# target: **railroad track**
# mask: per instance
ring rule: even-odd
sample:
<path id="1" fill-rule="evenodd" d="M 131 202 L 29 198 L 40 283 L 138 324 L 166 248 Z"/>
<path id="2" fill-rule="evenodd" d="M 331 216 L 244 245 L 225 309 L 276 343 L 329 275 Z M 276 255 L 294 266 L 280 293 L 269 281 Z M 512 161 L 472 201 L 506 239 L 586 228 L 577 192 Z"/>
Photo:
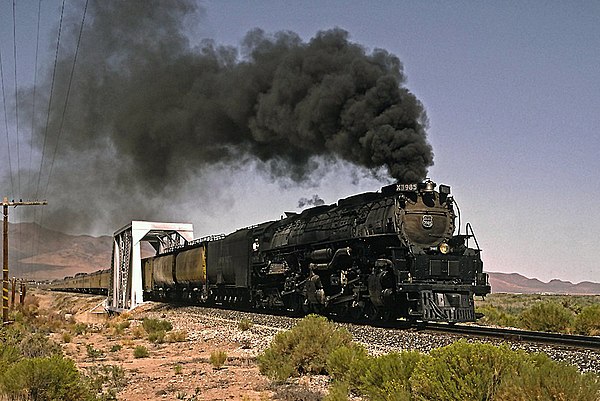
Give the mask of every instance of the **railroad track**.
<path id="1" fill-rule="evenodd" d="M 428 323 L 422 326 L 419 326 L 418 330 L 437 332 L 450 333 L 469 336 L 480 337 L 495 338 L 509 341 L 542 343 L 556 345 L 581 348 L 600 351 L 600 337 L 541 332 L 513 329 L 466 325 L 458 324 L 452 325 L 436 323 Z"/>
<path id="2" fill-rule="evenodd" d="M 555 333 L 538 332 L 516 329 L 498 328 L 483 326 L 460 324 L 430 323 L 422 323 L 416 324 L 401 320 L 391 321 L 352 321 L 336 319 L 329 316 L 339 323 L 345 323 L 365 328 L 396 329 L 404 333 L 417 332 L 427 332 L 441 334 L 453 334 L 459 336 L 467 336 L 502 340 L 521 343 L 544 344 L 554 346 L 576 348 L 582 350 L 589 350 L 600 352 L 600 336 L 586 336 Z M 298 319 L 291 318 L 281 311 L 237 311 L 229 308 L 212 305 L 213 309 L 233 313 L 250 313 L 256 316 L 288 319 L 287 329 Z M 206 309 L 211 307 L 199 306 L 200 310 Z"/>
<path id="3" fill-rule="evenodd" d="M 404 320 L 386 321 L 358 321 L 342 319 L 338 319 L 334 316 L 328 317 L 339 323 L 346 323 L 364 327 L 370 326 L 385 329 L 397 329 L 405 331 L 427 332 L 436 333 L 451 334 L 474 337 L 496 339 L 514 342 L 544 344 L 554 346 L 570 347 L 588 350 L 600 351 L 600 336 L 589 336 L 544 332 L 540 332 L 509 328 L 502 328 L 483 326 L 465 324 L 429 323 L 412 323 Z M 265 315 L 289 317 L 284 311 L 246 311 L 249 313 L 257 313 Z M 216 306 L 217 309 L 230 310 L 229 308 Z"/>

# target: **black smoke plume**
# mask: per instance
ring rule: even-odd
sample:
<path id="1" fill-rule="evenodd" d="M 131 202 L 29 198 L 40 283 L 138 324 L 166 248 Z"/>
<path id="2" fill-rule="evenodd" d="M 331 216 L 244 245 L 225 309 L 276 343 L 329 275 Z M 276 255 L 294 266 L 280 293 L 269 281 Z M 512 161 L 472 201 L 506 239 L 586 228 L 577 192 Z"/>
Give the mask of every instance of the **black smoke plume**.
<path id="1" fill-rule="evenodd" d="M 302 208 L 308 206 L 320 206 L 325 204 L 325 201 L 319 197 L 320 196 L 316 194 L 311 198 L 300 198 L 298 202 L 298 208 Z"/>
<path id="2" fill-rule="evenodd" d="M 193 1 L 90 1 L 68 105 L 60 140 L 59 153 L 51 183 L 53 189 L 77 197 L 76 191 L 102 191 L 101 195 L 87 198 L 113 202 L 117 213 L 124 215 L 137 210 L 139 215 L 151 214 L 144 204 L 126 205 L 121 189 L 134 187 L 138 194 L 134 199 L 163 199 L 176 197 L 177 189 L 209 167 L 217 165 L 238 165 L 249 160 L 259 160 L 268 174 L 300 182 L 309 179 L 317 166 L 316 159 L 326 162 L 344 160 L 362 168 L 374 171 L 384 168 L 392 179 L 402 182 L 422 181 L 433 162 L 432 150 L 426 138 L 426 116 L 421 102 L 406 88 L 402 64 L 397 57 L 380 48 L 370 51 L 349 40 L 349 32 L 336 28 L 319 32 L 307 42 L 294 33 L 286 31 L 268 34 L 259 29 L 251 30 L 238 47 L 221 46 L 210 40 L 199 41 L 192 46 L 188 32 L 190 19 L 201 20 L 203 12 Z M 62 44 L 56 81 L 56 88 L 66 88 L 79 29 L 75 16 Z M 53 104 L 48 141 L 50 150 L 63 115 L 60 90 Z M 91 220 L 90 209 L 106 207 L 106 203 L 86 203 L 71 207 L 71 216 Z M 44 129 L 40 129 L 37 143 L 41 150 Z"/>

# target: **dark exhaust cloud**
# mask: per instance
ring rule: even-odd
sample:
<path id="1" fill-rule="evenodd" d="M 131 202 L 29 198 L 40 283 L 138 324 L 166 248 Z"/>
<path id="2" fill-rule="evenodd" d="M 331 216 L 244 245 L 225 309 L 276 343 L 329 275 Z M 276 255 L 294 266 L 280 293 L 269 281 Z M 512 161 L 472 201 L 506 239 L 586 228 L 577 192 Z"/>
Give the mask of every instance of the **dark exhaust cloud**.
<path id="1" fill-rule="evenodd" d="M 219 45 L 208 39 L 191 46 L 189 39 L 190 26 L 203 18 L 204 11 L 193 1 L 133 1 L 90 1 L 57 159 L 51 183 L 54 192 L 77 197 L 76 191 L 91 191 L 87 201 L 69 211 L 81 221 L 93 221 L 92 211 L 109 199 L 124 222 L 133 209 L 141 216 L 152 214 L 157 205 L 150 208 L 140 199 L 153 200 L 176 195 L 179 188 L 214 165 L 243 165 L 245 161 L 260 160 L 264 170 L 274 179 L 281 178 L 301 182 L 312 179 L 311 175 L 321 162 L 347 161 L 358 167 L 376 172 L 386 171 L 390 178 L 402 182 L 422 181 L 433 162 L 432 149 L 426 138 L 427 118 L 422 105 L 404 85 L 405 81 L 402 64 L 396 56 L 380 49 L 370 51 L 351 41 L 347 32 L 337 28 L 318 32 L 311 40 L 304 41 L 295 33 L 286 31 L 268 34 L 259 29 L 249 31 L 238 48 Z M 55 88 L 65 88 L 79 31 L 75 16 L 63 40 Z M 62 116 L 62 93 L 58 93 L 51 116 L 48 144 L 52 148 Z M 125 205 L 118 195 L 124 187 L 136 192 L 127 201 L 137 200 L 135 207 Z M 42 147 L 44 130 L 40 128 L 37 145 Z M 85 188 L 76 189 L 71 186 L 78 181 L 85 183 Z M 55 213 L 54 223 L 66 220 Z"/>
<path id="2" fill-rule="evenodd" d="M 325 204 L 325 201 L 319 197 L 320 196 L 316 194 L 311 198 L 300 198 L 298 202 L 298 208 L 303 208 L 307 206 L 320 206 Z"/>

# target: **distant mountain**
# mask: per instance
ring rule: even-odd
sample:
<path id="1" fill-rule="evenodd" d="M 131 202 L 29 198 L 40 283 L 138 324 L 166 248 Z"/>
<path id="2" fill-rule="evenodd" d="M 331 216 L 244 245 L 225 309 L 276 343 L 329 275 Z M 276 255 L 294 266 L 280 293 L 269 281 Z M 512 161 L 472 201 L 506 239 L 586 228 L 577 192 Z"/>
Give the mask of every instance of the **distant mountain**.
<path id="1" fill-rule="evenodd" d="M 53 279 L 73 275 L 78 272 L 90 272 L 110 267 L 112 252 L 112 237 L 108 236 L 95 237 L 84 235 L 77 236 L 69 235 L 42 227 L 34 223 L 9 224 L 9 262 L 10 276 L 38 279 Z"/>
<path id="2" fill-rule="evenodd" d="M 545 283 L 537 279 L 528 278 L 517 273 L 488 273 L 492 288 L 492 292 L 497 293 L 501 292 L 508 293 L 542 293 L 565 294 L 575 295 L 582 294 L 600 294 L 600 283 L 595 283 L 586 281 L 575 284 L 571 282 L 554 279 L 547 283 Z"/>

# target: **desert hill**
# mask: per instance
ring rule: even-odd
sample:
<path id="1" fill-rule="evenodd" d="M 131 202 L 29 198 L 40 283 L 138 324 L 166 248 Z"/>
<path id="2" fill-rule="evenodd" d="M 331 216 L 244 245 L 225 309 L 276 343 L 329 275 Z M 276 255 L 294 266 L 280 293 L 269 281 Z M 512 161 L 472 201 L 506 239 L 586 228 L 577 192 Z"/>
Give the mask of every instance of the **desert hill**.
<path id="1" fill-rule="evenodd" d="M 501 292 L 506 293 L 541 293 L 564 294 L 576 295 L 593 294 L 600 294 L 600 283 L 595 283 L 586 281 L 575 284 L 571 282 L 554 279 L 547 283 L 534 278 L 528 278 L 517 273 L 489 273 L 492 292 L 497 293 Z"/>
<path id="2" fill-rule="evenodd" d="M 108 236 L 94 237 L 85 235 L 75 236 L 66 234 L 41 227 L 33 223 L 9 224 L 10 242 L 10 275 L 35 279 L 49 279 L 60 278 L 80 272 L 90 272 L 110 267 L 112 252 L 112 237 Z M 493 292 L 522 293 L 590 294 L 600 294 L 600 283 L 584 282 L 575 284 L 567 281 L 555 280 L 546 283 L 534 278 L 529 278 L 517 273 L 489 273 Z"/>
<path id="3" fill-rule="evenodd" d="M 75 236 L 48 229 L 33 223 L 9 224 L 9 267 L 11 276 L 22 277 L 34 279 L 49 279 L 60 278 L 80 272 L 90 272 L 110 267 L 112 252 L 112 237 L 108 236 L 95 237 L 84 235 Z"/>

